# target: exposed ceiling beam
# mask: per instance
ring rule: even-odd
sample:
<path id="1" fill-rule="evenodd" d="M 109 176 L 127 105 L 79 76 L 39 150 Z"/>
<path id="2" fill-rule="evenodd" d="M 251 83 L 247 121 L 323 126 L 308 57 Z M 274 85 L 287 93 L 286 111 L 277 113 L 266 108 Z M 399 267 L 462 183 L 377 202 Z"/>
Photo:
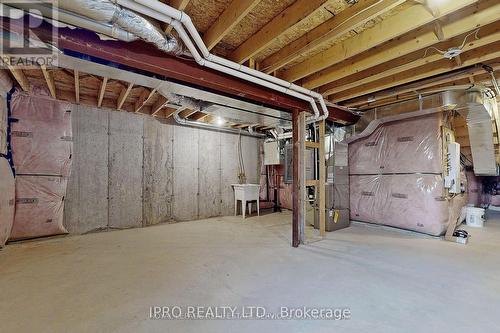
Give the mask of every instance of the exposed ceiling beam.
<path id="1" fill-rule="evenodd" d="M 391 61 L 417 51 L 421 51 L 423 57 L 427 48 L 435 45 L 440 42 L 432 30 L 427 29 L 422 31 L 417 31 L 378 47 L 369 52 L 364 53 L 320 71 L 306 78 L 302 82 L 303 86 L 312 89 L 331 82 L 336 81 L 351 75 L 380 64 Z M 498 2 L 492 6 L 493 1 L 485 1 L 477 8 L 473 6 L 443 19 L 442 28 L 446 39 L 453 38 L 471 31 L 472 29 L 492 23 L 499 19 L 498 14 L 500 10 L 500 5 Z M 460 46 L 464 40 L 456 42 L 459 44 L 449 46 Z M 473 41 L 474 37 L 470 35 L 468 41 Z"/>
<path id="2" fill-rule="evenodd" d="M 288 7 L 275 17 L 268 23 L 239 46 L 230 54 L 229 58 L 234 61 L 241 64 L 264 49 L 278 37 L 290 28 L 301 21 L 322 8 L 328 2 L 325 0 L 298 0 Z"/>
<path id="3" fill-rule="evenodd" d="M 434 21 L 435 17 L 428 12 L 423 6 L 417 4 L 410 7 L 391 17 L 389 17 L 373 27 L 362 32 L 342 42 L 334 45 L 328 49 L 313 56 L 281 73 L 280 77 L 288 81 L 295 81 L 352 57 L 356 55 L 369 50 L 391 40 Z M 454 0 L 440 3 L 439 8 L 439 12 L 441 16 L 447 15 L 457 11 L 467 6 L 478 2 L 478 0 Z"/>
<path id="4" fill-rule="evenodd" d="M 327 96 L 357 87 L 360 87 L 388 76 L 393 75 L 437 61 L 444 59 L 442 55 L 433 50 L 430 56 L 422 57 L 422 52 L 415 52 L 409 55 L 375 66 L 363 71 L 358 72 L 341 80 L 336 81 L 321 87 L 319 92 L 325 96 Z M 483 34 L 479 40 L 474 40 L 467 44 L 465 51 L 476 49 L 494 42 L 500 40 L 500 24 L 490 28 L 497 32 L 486 35 Z M 446 42 L 435 45 L 437 49 L 444 50 L 462 43 L 464 37 L 463 35 Z"/>
<path id="5" fill-rule="evenodd" d="M 182 11 L 186 8 L 190 1 L 191 0 L 170 0 L 169 2 L 171 6 L 181 11 Z"/>
<path id="6" fill-rule="evenodd" d="M 76 29 L 59 29 L 49 24 L 45 24 L 32 29 L 41 41 L 57 43 L 59 48 L 84 54 L 118 64 L 148 72 L 152 74 L 164 76 L 177 81 L 185 85 L 195 85 L 210 92 L 224 95 L 233 98 L 241 99 L 264 106 L 277 109 L 290 113 L 294 110 L 299 110 L 311 113 L 310 104 L 306 101 L 257 85 L 250 83 L 229 75 L 199 66 L 191 61 L 182 59 L 162 52 L 147 42 L 139 41 L 132 43 L 117 41 L 103 41 L 98 36 Z M 356 122 L 360 117 L 338 108 L 328 107 L 330 114 L 329 118 L 333 121 L 345 121 L 351 123 Z M 22 33 L 24 26 L 20 21 L 6 19 L 0 22 L 0 26 L 8 31 Z"/>
<path id="7" fill-rule="evenodd" d="M 335 102 L 343 101 L 400 85 L 452 71 L 453 70 L 493 60 L 500 57 L 500 41 L 480 48 L 463 53 L 461 57 L 462 61 L 460 67 L 455 61 L 441 58 L 441 60 L 400 73 L 395 74 L 362 86 L 347 90 L 334 95 L 332 98 Z M 493 50 L 497 52 L 488 53 Z"/>
<path id="8" fill-rule="evenodd" d="M 123 105 L 131 90 L 134 84 L 130 82 L 127 88 L 122 88 L 119 97 L 117 101 L 117 109 L 120 110 L 121 110 Z"/>
<path id="9" fill-rule="evenodd" d="M 7 66 L 12 75 L 15 79 L 23 91 L 28 92 L 30 89 L 30 85 L 28 80 L 22 71 L 19 67 L 14 67 L 9 65 Z"/>
<path id="10" fill-rule="evenodd" d="M 141 111 L 141 110 L 148 101 L 153 97 L 156 92 L 156 89 L 149 91 L 146 89 L 144 89 L 143 93 L 142 93 L 137 101 L 136 101 L 134 110 L 135 110 L 136 113 Z"/>
<path id="11" fill-rule="evenodd" d="M 78 70 L 74 70 L 74 76 L 75 94 L 75 98 L 76 104 L 79 104 L 80 102 L 80 91 L 79 76 L 79 72 Z"/>
<path id="12" fill-rule="evenodd" d="M 97 106 L 100 107 L 101 107 L 103 99 L 105 92 L 106 87 L 108 79 L 107 77 L 104 77 L 101 83 L 100 89 L 99 93 Z"/>
<path id="13" fill-rule="evenodd" d="M 427 78 L 411 83 L 377 92 L 377 93 L 369 95 L 369 100 L 377 101 L 408 93 L 415 94 L 415 91 L 423 92 L 423 90 L 429 88 L 463 79 L 468 79 L 469 76 L 473 75 L 473 76 L 485 73 L 484 69 L 478 66 L 475 66 L 469 69 L 463 69 L 444 74 L 440 76 L 431 78 Z M 363 105 L 374 104 L 369 102 L 367 96 L 362 96 L 346 102 L 345 105 L 351 107 L 357 107 Z M 500 70 L 500 65 L 491 65 L 492 69 L 496 71 Z"/>
<path id="14" fill-rule="evenodd" d="M 276 70 L 297 59 L 300 55 L 310 51 L 331 40 L 335 39 L 351 30 L 363 25 L 368 21 L 392 9 L 407 0 L 389 0 L 385 1 L 375 0 L 362 0 L 345 9 L 330 19 L 311 30 L 260 62 L 260 70 L 267 73 L 271 73 Z"/>
<path id="15" fill-rule="evenodd" d="M 56 90 L 54 82 L 52 77 L 48 71 L 45 65 L 42 65 L 41 68 L 42 72 L 52 97 L 57 99 L 56 94 Z"/>
<path id="16" fill-rule="evenodd" d="M 168 101 L 164 96 L 160 95 L 157 101 L 153 106 L 151 111 L 153 116 L 157 115 L 160 110 L 168 103 Z"/>
<path id="17" fill-rule="evenodd" d="M 230 4 L 211 26 L 203 35 L 203 39 L 208 49 L 210 50 L 223 39 L 226 34 L 230 32 L 232 28 L 242 20 L 261 0 L 233 0 Z"/>

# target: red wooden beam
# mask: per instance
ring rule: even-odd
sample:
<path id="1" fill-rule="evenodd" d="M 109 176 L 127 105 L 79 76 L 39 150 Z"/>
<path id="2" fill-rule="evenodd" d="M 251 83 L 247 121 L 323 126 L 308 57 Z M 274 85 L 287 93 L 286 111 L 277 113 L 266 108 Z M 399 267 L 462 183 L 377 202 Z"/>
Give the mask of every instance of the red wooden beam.
<path id="1" fill-rule="evenodd" d="M 139 40 L 134 42 L 108 41 L 100 40 L 95 33 L 82 29 L 56 28 L 57 34 L 53 35 L 54 27 L 45 21 L 42 25 L 31 30 L 42 40 L 55 42 L 58 48 L 66 52 L 71 51 L 90 56 L 132 68 L 158 75 L 193 86 L 199 87 L 215 93 L 246 100 L 291 112 L 294 109 L 311 112 L 309 103 L 296 98 L 234 77 L 199 65 L 191 59 L 183 59 L 168 54 L 157 49 L 150 44 Z M 340 120 L 351 123 L 357 122 L 358 117 L 342 110 L 334 108 L 329 108 L 331 120 Z M 4 19 L 2 23 L 2 29 L 21 32 L 22 27 L 20 20 L 10 20 Z"/>

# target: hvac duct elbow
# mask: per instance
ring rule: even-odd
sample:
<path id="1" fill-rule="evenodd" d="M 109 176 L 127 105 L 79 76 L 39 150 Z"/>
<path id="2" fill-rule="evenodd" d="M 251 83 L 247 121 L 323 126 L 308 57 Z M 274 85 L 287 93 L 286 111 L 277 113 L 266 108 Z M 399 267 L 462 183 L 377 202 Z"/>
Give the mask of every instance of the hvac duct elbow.
<path id="1" fill-rule="evenodd" d="M 179 54 L 183 53 L 182 46 L 178 43 L 176 39 L 170 36 L 164 36 L 162 32 L 154 26 L 145 18 L 128 9 L 122 9 L 114 3 L 108 0 L 60 0 L 59 3 L 60 8 L 85 16 L 102 23 L 112 23 L 115 28 L 122 29 L 146 41 L 155 45 L 160 49 L 169 53 Z"/>
<path id="2" fill-rule="evenodd" d="M 181 46 L 180 46 L 175 38 L 169 36 L 165 37 L 159 30 L 143 17 L 131 11 L 122 9 L 117 9 L 114 14 L 112 19 L 112 23 L 125 30 L 134 34 L 144 40 L 155 45 L 160 49 L 168 53 L 181 54 L 183 51 Z"/>

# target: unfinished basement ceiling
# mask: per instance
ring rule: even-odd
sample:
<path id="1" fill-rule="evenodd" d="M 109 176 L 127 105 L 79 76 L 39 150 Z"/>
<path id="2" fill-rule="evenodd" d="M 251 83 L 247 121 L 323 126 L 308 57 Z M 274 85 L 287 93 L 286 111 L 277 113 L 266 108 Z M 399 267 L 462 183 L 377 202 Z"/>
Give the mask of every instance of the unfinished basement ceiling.
<path id="1" fill-rule="evenodd" d="M 429 1 L 424 4 L 417 1 L 377 0 L 348 1 L 344 0 L 295 0 L 280 1 L 270 0 L 240 1 L 220 0 L 216 1 L 186 0 L 181 2 L 205 41 L 213 41 L 212 33 L 217 32 L 219 37 L 211 51 L 236 62 L 244 63 L 281 78 L 318 91 L 332 102 L 364 108 L 371 103 L 370 94 L 479 64 L 492 64 L 499 61 L 498 46 L 500 24 L 499 20 L 500 4 L 494 0 Z M 459 48 L 464 43 L 463 54 L 452 59 L 445 59 L 440 52 L 454 47 Z M 447 84 L 457 84 L 462 82 L 462 76 L 448 80 Z M 470 76 L 469 83 L 475 83 L 475 74 Z M 170 1 L 172 6 L 179 1 Z"/>

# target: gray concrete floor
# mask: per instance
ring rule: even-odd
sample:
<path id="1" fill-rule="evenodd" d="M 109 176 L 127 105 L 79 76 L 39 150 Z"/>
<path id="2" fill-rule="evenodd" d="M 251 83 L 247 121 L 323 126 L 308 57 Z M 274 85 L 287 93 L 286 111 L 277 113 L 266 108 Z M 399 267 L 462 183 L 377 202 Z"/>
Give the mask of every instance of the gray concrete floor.
<path id="1" fill-rule="evenodd" d="M 245 219 L 228 217 L 198 221 L 13 244 L 0 252 L 0 327 L 2 332 L 304 332 L 500 332 L 500 215 L 492 216 L 484 229 L 472 229 L 472 238 L 467 246 L 460 245 L 371 226 L 356 224 L 347 229 L 328 234 L 327 239 L 294 249 L 290 247 L 289 212 Z M 292 320 L 149 320 L 149 308 L 156 305 L 247 305 L 264 306 L 270 312 L 278 311 L 279 306 L 349 307 L 353 318 L 344 321 Z"/>

